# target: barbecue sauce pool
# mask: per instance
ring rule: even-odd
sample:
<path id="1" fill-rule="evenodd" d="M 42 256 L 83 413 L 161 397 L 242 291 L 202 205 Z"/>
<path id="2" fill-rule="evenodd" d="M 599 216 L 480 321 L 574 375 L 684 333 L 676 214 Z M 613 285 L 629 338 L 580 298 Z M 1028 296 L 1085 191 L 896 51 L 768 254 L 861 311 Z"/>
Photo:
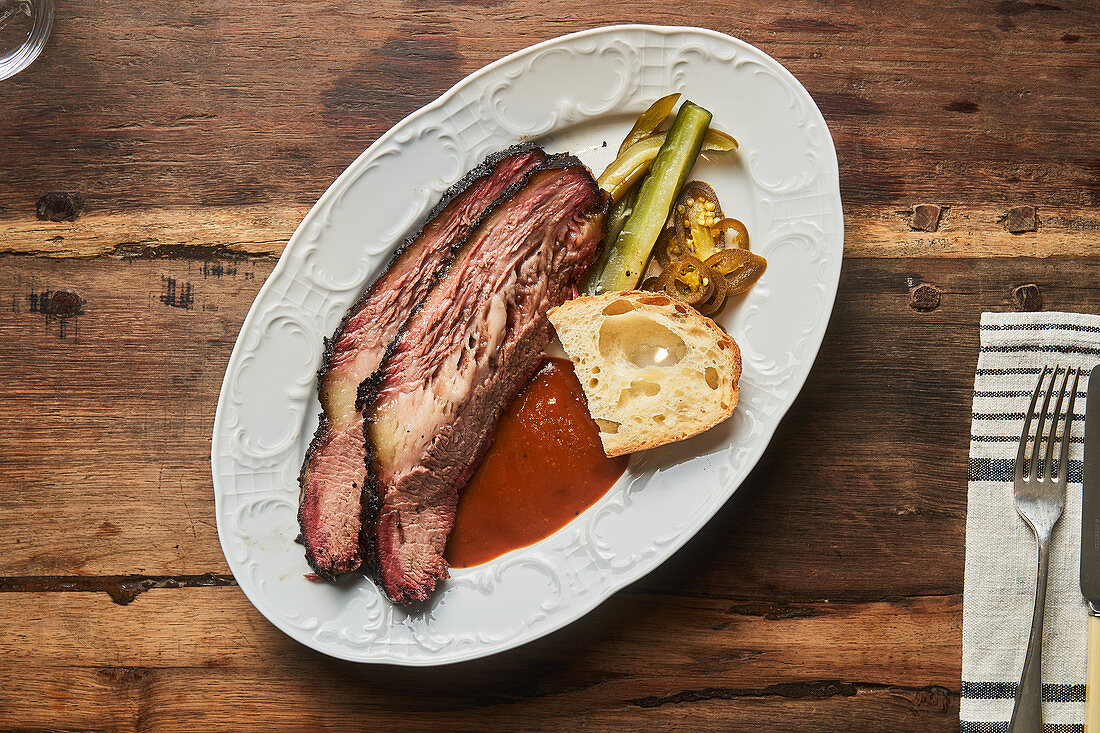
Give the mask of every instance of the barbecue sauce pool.
<path id="1" fill-rule="evenodd" d="M 504 414 L 498 424 L 492 444 L 459 501 L 454 527 L 444 554 L 451 567 L 460 568 L 481 564 L 512 550 L 530 545 L 554 533 L 603 496 L 625 470 L 627 457 L 610 459 L 604 456 L 596 425 L 588 413 L 585 397 L 569 360 L 547 356 L 535 377 Z"/>

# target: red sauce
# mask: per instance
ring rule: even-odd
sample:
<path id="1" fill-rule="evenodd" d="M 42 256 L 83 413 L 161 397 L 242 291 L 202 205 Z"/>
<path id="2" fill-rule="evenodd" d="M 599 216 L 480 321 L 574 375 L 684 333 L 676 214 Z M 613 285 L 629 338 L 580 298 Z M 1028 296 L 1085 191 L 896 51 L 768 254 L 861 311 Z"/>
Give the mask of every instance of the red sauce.
<path id="1" fill-rule="evenodd" d="M 604 455 L 596 426 L 588 412 L 583 392 L 569 360 L 546 357 L 540 370 L 500 420 L 491 446 L 460 499 L 455 524 L 444 554 L 451 567 L 468 567 L 486 562 L 509 551 L 535 543 L 558 530 L 603 496 L 625 470 L 627 458 L 609 459 Z"/>

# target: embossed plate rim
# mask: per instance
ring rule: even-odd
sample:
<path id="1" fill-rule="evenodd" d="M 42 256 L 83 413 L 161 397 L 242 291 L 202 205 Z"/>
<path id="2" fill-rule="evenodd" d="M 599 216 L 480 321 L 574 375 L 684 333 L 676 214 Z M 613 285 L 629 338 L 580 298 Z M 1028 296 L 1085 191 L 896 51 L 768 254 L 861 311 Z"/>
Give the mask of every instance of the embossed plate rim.
<path id="1" fill-rule="evenodd" d="M 260 290 L 246 318 L 226 369 L 213 428 L 211 455 L 218 532 L 224 554 L 240 586 L 253 605 L 278 628 L 301 643 L 329 655 L 351 661 L 426 666 L 464 661 L 523 645 L 571 623 L 601 604 L 607 597 L 655 569 L 693 536 L 721 508 L 761 456 L 779 423 L 802 388 L 821 345 L 836 296 L 843 249 L 843 224 L 835 150 L 822 115 L 806 90 L 790 72 L 765 53 L 740 40 L 712 30 L 685 26 L 630 25 L 599 27 L 547 40 L 503 57 L 464 78 L 437 99 L 414 112 L 382 135 L 347 167 L 319 199 L 293 233 L 280 260 Z M 218 439 L 225 429 L 227 395 L 238 372 L 248 362 L 243 343 L 256 329 L 261 304 L 292 265 L 293 256 L 319 218 L 326 218 L 332 206 L 363 173 L 364 163 L 401 133 L 415 130 L 422 119 L 446 106 L 459 93 L 516 62 L 557 46 L 566 47 L 596 37 L 642 33 L 667 37 L 690 33 L 733 48 L 736 54 L 743 53 L 787 83 L 825 133 L 821 146 L 824 169 L 814 173 L 828 179 L 826 214 L 837 216 L 838 230 L 822 233 L 828 253 L 816 263 L 826 278 L 818 283 L 822 298 L 818 316 L 795 347 L 806 349 L 782 385 L 790 390 L 789 396 L 780 398 L 774 419 L 762 420 L 761 434 L 754 436 L 746 455 L 742 475 L 721 487 L 721 495 L 700 504 L 681 527 L 681 533 L 664 541 L 653 540 L 654 554 L 613 575 L 600 576 L 603 584 L 588 586 L 567 610 L 530 632 L 521 624 L 522 630 L 503 640 L 483 641 L 473 634 L 453 643 L 459 649 L 449 649 L 446 642 L 435 642 L 441 646 L 435 650 L 414 636 L 420 656 L 410 656 L 413 643 L 367 642 L 366 650 L 349 648 L 360 641 L 348 641 L 347 629 L 341 629 L 339 636 L 346 646 L 323 643 L 300 627 L 285 623 L 266 598 L 234 559 L 236 548 L 230 544 L 234 530 L 222 516 L 224 497 Z M 525 621 L 544 622 L 545 618 L 529 617 Z M 827 255 L 835 255 L 837 261 L 831 266 Z M 536 548 L 551 541 L 554 536 L 531 547 Z M 510 566 L 504 562 L 498 569 L 505 570 Z M 758 418 L 751 417 L 755 429 Z M 464 109 L 475 105 L 468 101 Z"/>

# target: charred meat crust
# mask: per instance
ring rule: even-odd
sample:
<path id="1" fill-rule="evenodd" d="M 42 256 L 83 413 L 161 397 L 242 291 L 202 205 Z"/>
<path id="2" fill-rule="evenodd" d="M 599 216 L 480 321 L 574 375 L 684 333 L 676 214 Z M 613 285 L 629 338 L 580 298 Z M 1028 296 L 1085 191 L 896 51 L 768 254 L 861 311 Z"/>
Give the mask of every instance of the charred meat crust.
<path id="1" fill-rule="evenodd" d="M 404 239 L 364 293 L 348 310 L 330 338 L 325 338 L 321 364 L 317 372 L 317 387 L 321 389 L 323 377 L 328 373 L 334 348 L 350 319 L 357 315 L 373 292 L 374 284 L 381 280 L 382 276 L 389 271 L 423 232 L 425 227 L 431 222 L 472 185 L 484 177 L 491 174 L 495 166 L 503 160 L 517 154 L 536 150 L 538 146 L 532 143 L 521 143 L 490 155 L 445 191 L 441 199 L 422 220 L 416 231 Z M 453 253 L 458 247 L 452 247 Z"/>
<path id="2" fill-rule="evenodd" d="M 303 515 L 303 499 L 305 495 L 307 482 L 307 468 L 313 455 L 329 431 L 329 422 L 323 410 L 319 416 L 318 426 L 306 451 L 302 466 L 298 475 L 299 491 L 299 507 L 296 517 L 300 531 L 296 540 L 305 548 L 305 557 L 310 568 L 321 577 L 329 580 L 333 579 L 327 570 L 317 564 L 311 546 L 305 540 L 305 519 Z M 326 350 L 328 347 L 328 339 L 325 338 Z"/>
<path id="3" fill-rule="evenodd" d="M 583 171 L 593 189 L 598 192 L 597 214 L 604 214 L 601 234 L 606 232 L 606 213 L 610 204 L 610 198 L 599 186 L 588 168 L 576 157 L 567 153 L 553 155 L 527 172 L 522 179 L 509 186 L 481 215 L 461 242 L 456 242 L 452 254 L 457 254 L 479 228 L 512 199 L 538 174 L 549 170 L 576 167 Z M 370 505 L 370 514 L 364 513 L 361 533 L 360 548 L 369 548 L 369 552 L 363 552 L 359 570 L 371 578 L 385 594 L 381 563 L 377 550 L 377 521 L 382 502 L 380 482 L 373 467 L 376 451 L 373 441 L 367 438 L 366 443 L 368 473 L 364 488 L 364 508 Z M 361 385 L 357 398 L 359 407 L 364 408 L 364 423 L 374 422 L 369 409 L 377 401 L 384 379 L 386 366 L 406 335 L 410 324 L 425 305 L 422 300 L 411 312 L 398 332 L 398 336 L 390 342 L 380 363 L 372 377 Z M 453 255 L 435 274 L 433 286 L 445 278 L 455 263 Z M 393 598 L 389 600 L 406 605 L 413 605 L 417 602 Z M 531 373 L 526 375 L 526 382 L 537 371 L 539 363 L 535 363 Z M 369 430 L 365 426 L 364 434 L 369 436 Z M 482 454 L 487 447 L 487 443 L 482 449 Z"/>
<path id="4" fill-rule="evenodd" d="M 373 457 L 373 444 L 367 437 L 367 431 L 364 424 L 364 459 L 366 467 L 366 480 L 361 489 L 361 500 L 359 548 L 360 565 L 358 569 L 370 576 L 377 565 L 376 543 L 373 529 L 381 503 L 371 468 Z M 380 390 L 384 377 L 384 366 L 404 331 L 402 325 L 402 331 L 391 341 L 378 365 L 369 378 L 360 383 L 357 394 L 356 407 L 360 411 L 373 400 Z M 418 305 L 406 319 L 406 323 L 419 308 Z M 438 278 L 438 272 L 433 282 Z"/>
<path id="5" fill-rule="evenodd" d="M 405 238 L 363 294 L 345 314 L 330 338 L 325 337 L 321 365 L 316 374 L 318 390 L 322 389 L 325 376 L 329 371 L 334 350 L 350 320 L 360 312 L 374 292 L 375 287 L 424 232 L 425 228 L 459 197 L 482 179 L 492 174 L 497 165 L 509 157 L 525 153 L 542 152 L 534 143 L 522 143 L 489 155 L 479 164 L 446 190 L 439 201 L 422 220 L 417 230 Z M 325 440 L 330 438 L 331 423 L 322 410 L 319 419 L 318 426 L 307 449 L 298 478 L 300 492 L 297 519 L 302 531 L 299 537 L 304 548 L 307 563 L 319 577 L 331 581 L 347 571 L 325 567 L 318 563 L 313 547 L 305 539 L 306 535 L 303 499 L 306 495 L 308 475 L 314 454 Z M 366 527 L 378 509 L 376 492 L 368 492 L 363 486 L 360 515 L 361 527 Z M 376 392 L 382 377 L 382 371 L 376 368 L 373 374 L 358 386 L 356 408 L 361 409 L 364 395 Z M 373 556 L 373 536 L 362 532 L 359 549 L 352 561 L 357 567 L 361 562 L 364 555 Z M 460 242 L 451 243 L 451 255 L 466 241 L 464 237 Z M 365 451 L 364 458 L 369 475 L 370 456 Z M 437 271 L 432 278 L 433 285 L 439 275 Z M 494 200 L 488 210 L 497 206 Z M 386 353 L 394 346 L 391 342 Z"/>
<path id="6" fill-rule="evenodd" d="M 307 474 L 311 459 L 320 444 L 329 434 L 330 423 L 323 410 L 320 414 L 318 427 L 306 452 L 298 479 L 300 492 L 297 519 L 301 531 L 297 540 L 305 549 L 305 557 L 309 566 L 318 576 L 327 581 L 333 581 L 348 571 L 334 571 L 318 564 L 311 546 L 305 539 L 305 521 L 301 499 L 306 490 Z M 365 485 L 361 491 L 360 526 L 365 529 L 377 514 L 379 504 L 376 491 L 368 491 Z M 366 381 L 360 384 L 357 405 L 361 408 L 362 395 L 376 393 L 382 382 L 383 374 L 380 364 Z M 373 535 L 361 531 L 358 551 L 356 557 L 356 565 L 361 566 L 364 558 L 372 558 L 374 554 L 374 546 Z M 365 441 L 364 459 L 369 477 L 371 456 L 369 441 Z M 386 352 L 387 357 L 393 347 L 392 342 Z"/>
<path id="7" fill-rule="evenodd" d="M 303 504 L 302 500 L 306 492 L 308 468 L 313 455 L 320 445 L 330 434 L 330 423 L 323 410 L 319 416 L 319 423 L 305 455 L 298 479 L 299 485 L 299 508 L 296 516 L 300 531 L 297 540 L 305 549 L 305 557 L 310 568 L 320 577 L 329 581 L 335 580 L 341 573 L 335 572 L 318 564 L 311 546 L 305 539 L 306 532 L 305 527 L 306 520 L 303 514 Z"/>

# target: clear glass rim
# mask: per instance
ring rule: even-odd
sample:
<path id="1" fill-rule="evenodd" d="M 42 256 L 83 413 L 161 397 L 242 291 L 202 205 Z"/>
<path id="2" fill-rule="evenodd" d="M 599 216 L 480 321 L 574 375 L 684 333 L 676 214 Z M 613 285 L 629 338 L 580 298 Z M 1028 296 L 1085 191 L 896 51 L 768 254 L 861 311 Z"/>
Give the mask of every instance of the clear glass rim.
<path id="1" fill-rule="evenodd" d="M 21 71 L 31 64 L 41 53 L 49 37 L 52 28 L 54 13 L 53 0 L 31 0 L 33 11 L 32 26 L 27 38 L 21 46 L 8 56 L 0 59 L 0 80 L 7 79 Z"/>

